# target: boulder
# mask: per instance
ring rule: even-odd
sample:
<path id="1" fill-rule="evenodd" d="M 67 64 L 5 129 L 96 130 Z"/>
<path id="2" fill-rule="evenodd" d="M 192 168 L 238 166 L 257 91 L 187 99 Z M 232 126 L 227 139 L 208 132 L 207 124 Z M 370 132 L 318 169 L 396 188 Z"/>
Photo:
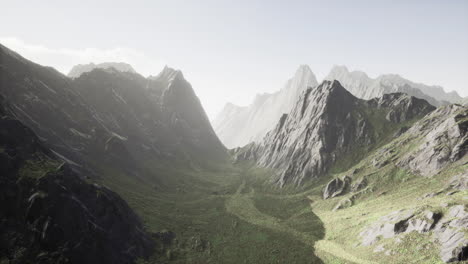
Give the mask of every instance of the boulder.
<path id="1" fill-rule="evenodd" d="M 451 262 L 468 260 L 468 239 L 465 234 L 468 230 L 468 214 L 463 205 L 458 205 L 452 207 L 449 211 L 447 219 L 446 219 L 438 224 L 435 229 L 434 236 L 436 240 L 440 245 L 440 256 L 443 261 L 447 263 Z"/>
<path id="2" fill-rule="evenodd" d="M 379 219 L 377 223 L 367 228 L 359 234 L 362 241 L 362 245 L 367 246 L 375 244 L 381 237 L 385 238 L 389 238 L 393 237 L 398 234 L 406 231 L 409 225 L 408 220 L 414 216 L 414 211 L 410 210 L 401 210 L 392 213 Z"/>
<path id="3" fill-rule="evenodd" d="M 336 178 L 330 181 L 326 186 L 323 191 L 323 199 L 326 199 L 335 197 L 344 194 L 349 185 L 351 181 L 351 178 L 345 175 L 342 179 L 338 178 Z"/>
<path id="4" fill-rule="evenodd" d="M 364 177 L 363 177 L 359 179 L 353 184 L 352 183 L 351 190 L 352 192 L 356 192 L 361 190 L 365 188 L 366 187 L 368 183 L 366 178 Z"/>

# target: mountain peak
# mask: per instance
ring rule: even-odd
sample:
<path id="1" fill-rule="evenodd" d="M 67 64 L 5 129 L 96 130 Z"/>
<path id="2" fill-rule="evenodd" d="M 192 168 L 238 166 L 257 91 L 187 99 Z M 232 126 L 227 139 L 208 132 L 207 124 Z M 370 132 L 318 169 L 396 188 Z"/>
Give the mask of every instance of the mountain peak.
<path id="1" fill-rule="evenodd" d="M 398 123 L 405 122 L 424 115 L 435 109 L 430 104 L 423 100 L 408 96 L 402 93 L 388 94 L 383 97 L 367 101 L 358 99 L 343 87 L 338 80 L 326 80 L 314 88 L 309 87 L 301 94 L 294 107 L 288 114 L 282 117 L 276 127 L 267 134 L 259 144 L 252 147 L 251 152 L 258 165 L 271 168 L 277 170 L 277 183 L 281 186 L 289 182 L 299 185 L 305 180 L 326 174 L 334 162 L 348 154 L 355 148 L 368 148 L 387 134 L 392 134 L 386 130 L 375 133 L 381 126 L 374 126 L 372 113 L 378 110 L 386 117 L 381 121 L 385 129 L 394 130 L 398 127 Z"/>
<path id="2" fill-rule="evenodd" d="M 155 78 L 156 79 L 164 79 L 168 81 L 172 80 L 176 78 L 184 78 L 183 73 L 179 70 L 172 68 L 166 65 L 163 69 Z"/>
<path id="3" fill-rule="evenodd" d="M 318 84 L 316 77 L 308 65 L 304 64 L 303 64 L 298 67 L 298 68 L 295 73 L 293 78 L 291 79 L 292 85 L 298 88 L 306 87 L 315 86 Z"/>
<path id="4" fill-rule="evenodd" d="M 136 73 L 136 72 L 130 64 L 122 62 L 106 62 L 97 64 L 93 63 L 85 64 L 80 64 L 73 66 L 73 67 L 68 74 L 68 77 L 73 78 L 77 78 L 83 74 L 84 73 L 89 72 L 95 69 L 113 69 L 120 72 L 127 72 Z"/>

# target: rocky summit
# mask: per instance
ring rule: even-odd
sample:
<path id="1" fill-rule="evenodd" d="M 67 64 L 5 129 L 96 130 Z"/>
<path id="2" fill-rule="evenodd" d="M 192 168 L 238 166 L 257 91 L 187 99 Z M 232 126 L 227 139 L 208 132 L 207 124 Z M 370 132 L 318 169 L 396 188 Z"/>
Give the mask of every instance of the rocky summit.
<path id="1" fill-rule="evenodd" d="M 76 78 L 80 76 L 85 73 L 90 72 L 95 69 L 103 69 L 111 71 L 114 70 L 114 71 L 127 72 L 136 73 L 132 66 L 126 63 L 118 62 L 104 62 L 106 63 L 93 64 L 95 63 L 86 64 L 82 65 L 84 64 L 75 65 L 70 71 L 67 76 L 71 78 Z"/>
<path id="2" fill-rule="evenodd" d="M 257 95 L 251 105 L 245 107 L 241 107 L 228 103 L 213 121 L 213 125 L 216 132 L 220 139 L 227 148 L 241 147 L 251 142 L 258 142 L 264 137 L 267 132 L 273 129 L 281 115 L 290 111 L 293 107 L 297 99 L 302 92 L 309 87 L 314 87 L 318 84 L 315 76 L 308 65 L 301 65 L 296 71 L 293 77 L 287 81 L 283 88 L 277 92 L 270 94 L 261 94 Z"/>
<path id="3" fill-rule="evenodd" d="M 274 180 L 278 185 L 282 186 L 288 183 L 301 184 L 307 179 L 316 178 L 324 175 L 339 161 L 345 159 L 354 159 L 360 156 L 350 154 L 358 150 L 362 153 L 369 151 L 379 143 L 389 138 L 400 128 L 436 109 L 425 101 L 402 93 L 385 95 L 381 97 L 367 101 L 356 98 L 337 81 L 325 81 L 315 88 L 308 88 L 300 97 L 291 112 L 281 117 L 276 127 L 266 135 L 262 142 L 258 144 L 252 144 L 243 149 L 239 149 L 237 154 L 240 158 L 256 160 L 258 165 L 275 169 L 279 176 Z"/>

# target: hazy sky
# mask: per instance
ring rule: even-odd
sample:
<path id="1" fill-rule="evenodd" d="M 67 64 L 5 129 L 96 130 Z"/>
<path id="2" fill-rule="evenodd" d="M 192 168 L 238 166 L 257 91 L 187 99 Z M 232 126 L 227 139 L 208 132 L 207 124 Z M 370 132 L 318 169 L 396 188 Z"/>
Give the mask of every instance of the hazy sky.
<path id="1" fill-rule="evenodd" d="M 74 64 L 81 63 L 111 61 L 127 61 L 142 75 L 157 74 L 165 64 L 182 70 L 200 98 L 209 116 L 213 118 L 228 100 L 240 105 L 248 105 L 257 93 L 279 90 L 300 64 L 308 64 L 320 80 L 325 76 L 334 64 L 344 65 L 353 70 L 363 70 L 373 77 L 383 73 L 397 73 L 413 81 L 441 85 L 447 90 L 456 90 L 463 96 L 468 96 L 468 0 L 410 1 L 385 0 L 351 1 L 245 1 L 241 0 L 231 1 L 216 0 L 210 1 L 169 0 L 159 1 L 66 1 L 38 0 L 22 1 L 0 0 L 0 42 L 36 62 L 52 66 L 66 74 Z"/>

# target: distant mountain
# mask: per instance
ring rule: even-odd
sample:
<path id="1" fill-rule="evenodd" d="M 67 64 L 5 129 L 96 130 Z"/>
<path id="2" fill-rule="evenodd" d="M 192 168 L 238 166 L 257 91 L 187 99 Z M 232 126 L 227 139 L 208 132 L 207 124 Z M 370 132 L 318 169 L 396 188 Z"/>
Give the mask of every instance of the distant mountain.
<path id="1" fill-rule="evenodd" d="M 235 151 L 238 159 L 247 159 L 256 160 L 258 165 L 275 169 L 278 173 L 278 177 L 274 181 L 281 186 L 288 184 L 301 185 L 305 180 L 325 175 L 334 164 L 346 161 L 346 156 L 355 153 L 347 159 L 357 160 L 376 145 L 397 132 L 398 128 L 420 118 L 436 108 L 425 101 L 402 93 L 386 94 L 381 97 L 366 101 L 355 97 L 336 81 L 325 81 L 316 88 L 308 88 L 299 98 L 294 107 L 289 113 L 283 115 L 273 130 L 268 133 L 260 143 L 253 143 L 243 148 Z"/>
<path id="2" fill-rule="evenodd" d="M 245 145 L 251 142 L 260 141 L 268 131 L 272 129 L 278 121 L 281 115 L 290 111 L 300 94 L 308 87 L 313 87 L 317 85 L 317 81 L 315 76 L 307 65 L 302 65 L 297 70 L 295 74 L 280 91 L 272 94 L 265 94 L 257 95 L 253 103 L 246 107 L 241 107 L 228 103 L 213 121 L 214 128 L 217 134 L 226 147 L 231 148 Z"/>
<path id="3" fill-rule="evenodd" d="M 349 91 L 356 97 L 364 99 L 369 99 L 381 96 L 388 93 L 402 92 L 425 100 L 436 106 L 443 105 L 450 103 L 458 103 L 463 99 L 455 91 L 447 93 L 439 86 L 430 86 L 423 84 L 412 82 L 398 75 L 392 74 L 381 75 L 374 79 L 368 77 L 366 73 L 359 71 L 354 71 L 350 72 L 345 66 L 334 66 L 328 75 L 324 80 L 337 80 Z"/>
<path id="4" fill-rule="evenodd" d="M 118 62 L 104 62 L 106 63 L 93 64 L 95 63 L 83 64 L 75 65 L 70 71 L 68 74 L 68 77 L 74 78 L 78 77 L 84 73 L 89 72 L 95 69 L 110 69 L 112 68 L 118 71 L 123 72 L 127 72 L 136 73 L 132 66 L 126 63 Z"/>

